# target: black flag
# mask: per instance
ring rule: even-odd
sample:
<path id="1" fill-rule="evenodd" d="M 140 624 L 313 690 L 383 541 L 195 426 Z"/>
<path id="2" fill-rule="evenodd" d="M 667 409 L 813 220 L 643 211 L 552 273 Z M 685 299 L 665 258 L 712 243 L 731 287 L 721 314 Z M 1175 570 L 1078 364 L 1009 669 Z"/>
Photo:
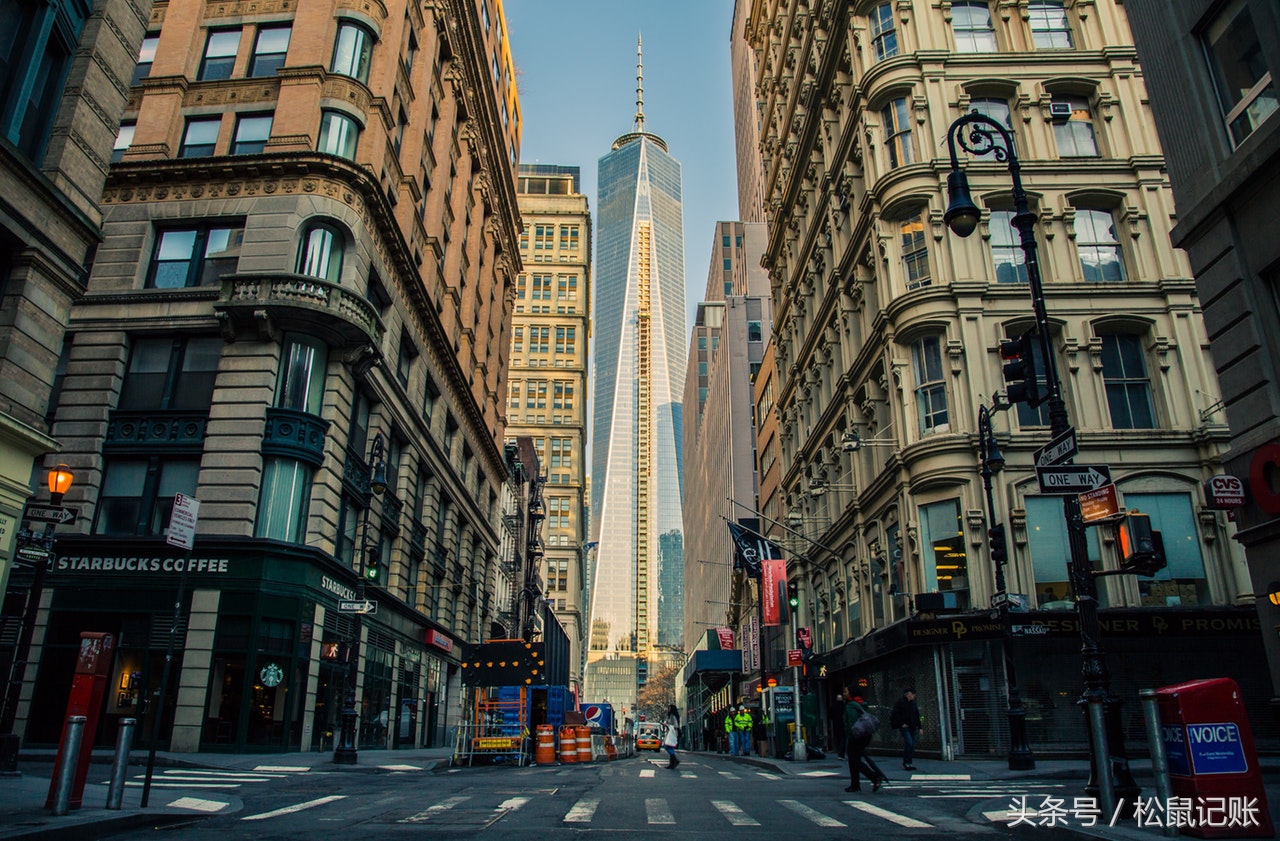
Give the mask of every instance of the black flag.
<path id="1" fill-rule="evenodd" d="M 761 563 L 762 559 L 780 559 L 784 557 L 782 549 L 759 533 L 735 522 L 729 521 L 727 524 L 736 546 L 734 569 L 744 569 L 749 577 L 758 578 L 762 572 Z"/>

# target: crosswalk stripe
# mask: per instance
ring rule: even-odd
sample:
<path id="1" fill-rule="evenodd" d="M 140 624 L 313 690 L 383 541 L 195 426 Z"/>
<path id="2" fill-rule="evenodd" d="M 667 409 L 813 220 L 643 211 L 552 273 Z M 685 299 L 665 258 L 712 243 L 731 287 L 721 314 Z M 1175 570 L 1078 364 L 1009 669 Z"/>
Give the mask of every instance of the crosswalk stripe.
<path id="1" fill-rule="evenodd" d="M 412 765 L 379 765 L 378 768 L 391 771 L 419 771 L 423 770 L 421 767 Z"/>
<path id="2" fill-rule="evenodd" d="M 675 824 L 675 819 L 665 799 L 659 798 L 646 798 L 645 803 L 648 824 L 654 824 L 671 825 Z"/>
<path id="3" fill-rule="evenodd" d="M 579 822 L 586 823 L 591 821 L 600 802 L 600 798 L 585 798 L 577 801 L 564 818 L 564 822 Z"/>
<path id="4" fill-rule="evenodd" d="M 693 779 L 697 779 L 697 774 L 693 772 L 689 771 L 683 771 L 679 773 L 682 778 Z"/>
<path id="5" fill-rule="evenodd" d="M 424 821 L 429 819 L 435 815 L 448 810 L 470 798 L 470 796 L 464 795 L 447 798 L 439 803 L 435 804 L 420 812 L 398 821 L 400 823 L 415 823 Z"/>
<path id="6" fill-rule="evenodd" d="M 934 828 L 931 824 L 906 816 L 888 810 L 863 801 L 844 801 L 850 806 L 856 809 L 894 823 L 907 828 Z"/>
<path id="7" fill-rule="evenodd" d="M 288 774 L 274 773 L 263 773 L 255 771 L 231 771 L 223 770 L 177 769 L 163 771 L 162 775 L 166 777 L 181 778 L 246 778 L 263 781 L 286 778 Z"/>
<path id="8" fill-rule="evenodd" d="M 847 825 L 833 818 L 823 814 L 795 800 L 779 800 L 778 803 L 820 826 L 833 827 L 846 827 Z"/>
<path id="9" fill-rule="evenodd" d="M 642 769 L 639 773 L 639 777 L 646 778 L 655 776 L 655 770 L 651 768 L 647 769 Z"/>
<path id="10" fill-rule="evenodd" d="M 265 812 L 244 817 L 240 820 L 248 821 L 263 820 L 294 813 L 346 798 L 346 795 L 331 795 Z"/>
<path id="11" fill-rule="evenodd" d="M 188 809 L 205 812 L 215 812 L 223 809 L 230 805 L 224 802 L 187 797 L 182 797 L 168 803 L 168 807 Z"/>
<path id="12" fill-rule="evenodd" d="M 758 776 L 768 780 L 775 781 L 782 779 L 779 775 L 761 771 L 762 772 L 756 772 Z"/>
<path id="13" fill-rule="evenodd" d="M 929 774 L 913 773 L 910 778 L 912 781 L 921 780 L 930 780 L 969 781 L 973 778 L 970 774 Z"/>
<path id="14" fill-rule="evenodd" d="M 232 789 L 241 787 L 241 783 L 203 783 L 198 786 L 192 783 L 182 782 L 157 782 L 153 781 L 152 788 L 189 789 L 193 788 L 212 789 Z M 140 788 L 145 786 L 145 781 L 126 781 L 126 787 L 135 787 Z"/>
<path id="15" fill-rule="evenodd" d="M 728 779 L 741 779 L 738 775 L 732 772 L 726 771 L 719 771 L 718 773 L 722 776 Z"/>
<path id="16" fill-rule="evenodd" d="M 713 800 L 712 803 L 724 816 L 733 826 L 760 826 L 759 822 L 744 813 L 733 801 Z"/>
<path id="17" fill-rule="evenodd" d="M 311 770 L 308 766 L 283 766 L 261 765 L 251 769 L 255 772 L 307 772 Z"/>

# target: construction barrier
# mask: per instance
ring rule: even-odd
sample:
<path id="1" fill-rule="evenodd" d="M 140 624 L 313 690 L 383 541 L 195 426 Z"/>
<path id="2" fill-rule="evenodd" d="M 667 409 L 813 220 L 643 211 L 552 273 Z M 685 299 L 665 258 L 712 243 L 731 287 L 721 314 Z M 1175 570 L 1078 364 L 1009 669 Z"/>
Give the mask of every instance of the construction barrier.
<path id="1" fill-rule="evenodd" d="M 541 765 L 547 765 L 556 763 L 555 731 L 553 725 L 543 724 L 536 727 L 535 763 Z"/>
<path id="2" fill-rule="evenodd" d="M 593 760 L 592 739 L 589 728 L 585 726 L 575 726 L 577 745 L 577 761 L 580 763 L 589 763 Z"/>
<path id="3" fill-rule="evenodd" d="M 604 736 L 604 744 L 605 756 L 607 760 L 616 760 L 618 755 L 613 736 Z"/>
<path id="4" fill-rule="evenodd" d="M 573 725 L 565 725 L 560 728 L 560 753 L 559 755 L 561 763 L 578 763 L 578 749 L 576 729 Z"/>

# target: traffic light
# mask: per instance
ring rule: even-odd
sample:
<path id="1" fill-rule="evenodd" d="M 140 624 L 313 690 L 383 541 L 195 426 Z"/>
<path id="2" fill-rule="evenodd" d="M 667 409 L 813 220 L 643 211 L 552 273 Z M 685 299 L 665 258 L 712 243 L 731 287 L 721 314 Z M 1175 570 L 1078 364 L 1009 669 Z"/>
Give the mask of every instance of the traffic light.
<path id="1" fill-rule="evenodd" d="M 1033 407 L 1039 406 L 1045 398 L 1040 391 L 1035 350 L 1036 341 L 1038 334 L 1033 329 L 1014 339 L 1001 340 L 1000 352 L 1007 399 L 1011 404 L 1025 403 Z"/>
<path id="2" fill-rule="evenodd" d="M 787 587 L 787 600 L 790 610 L 795 611 L 799 605 L 799 601 L 798 582 L 788 582 Z"/>
<path id="3" fill-rule="evenodd" d="M 365 560 L 364 575 L 367 580 L 375 582 L 380 578 L 380 552 L 378 548 L 374 548 L 368 552 Z"/>
<path id="4" fill-rule="evenodd" d="M 1004 524 L 993 525 L 988 531 L 989 547 L 993 564 L 995 566 L 1001 566 L 1007 563 L 1007 547 Z"/>
<path id="5" fill-rule="evenodd" d="M 1126 512 L 1117 529 L 1120 547 L 1120 569 L 1131 574 L 1150 577 L 1167 566 L 1160 533 L 1151 529 L 1150 516 L 1135 510 Z"/>

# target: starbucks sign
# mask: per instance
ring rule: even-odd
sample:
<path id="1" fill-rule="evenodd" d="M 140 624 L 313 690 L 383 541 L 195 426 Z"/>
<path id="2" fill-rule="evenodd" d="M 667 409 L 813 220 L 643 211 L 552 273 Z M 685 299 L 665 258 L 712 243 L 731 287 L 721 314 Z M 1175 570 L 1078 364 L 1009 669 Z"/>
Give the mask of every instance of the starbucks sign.
<path id="1" fill-rule="evenodd" d="M 266 664 L 262 669 L 260 673 L 260 679 L 263 685 L 267 687 L 275 687 L 280 684 L 284 675 L 282 668 L 276 663 L 272 662 Z"/>

